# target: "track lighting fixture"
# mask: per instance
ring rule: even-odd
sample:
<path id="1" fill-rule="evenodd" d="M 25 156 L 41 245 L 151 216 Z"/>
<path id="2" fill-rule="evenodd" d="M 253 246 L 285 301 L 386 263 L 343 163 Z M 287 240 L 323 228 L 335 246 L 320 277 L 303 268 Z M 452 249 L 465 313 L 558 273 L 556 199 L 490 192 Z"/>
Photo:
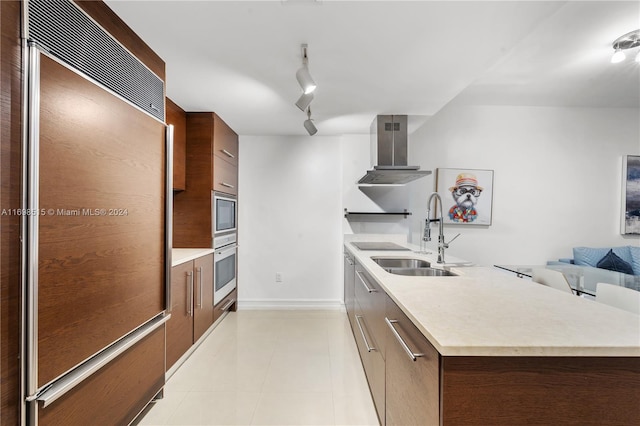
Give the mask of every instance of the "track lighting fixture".
<path id="1" fill-rule="evenodd" d="M 310 106 L 307 110 L 307 113 L 308 119 L 304 121 L 304 126 L 308 133 L 312 136 L 316 134 L 317 133 L 317 129 L 311 118 L 311 111 Z"/>
<path id="2" fill-rule="evenodd" d="M 296 77 L 305 95 L 313 92 L 316 88 L 316 84 L 310 74 L 308 67 L 308 58 L 307 54 L 308 44 L 302 44 L 301 47 L 302 49 L 303 63 L 302 67 L 298 69 L 296 73 Z"/>
<path id="3" fill-rule="evenodd" d="M 313 93 L 309 93 L 307 94 L 303 93 L 300 97 L 295 104 L 301 111 L 306 111 L 307 107 L 309 106 L 311 102 L 314 98 L 314 94 Z"/>
<path id="4" fill-rule="evenodd" d="M 626 57 L 624 50 L 635 48 L 640 46 L 640 28 L 623 35 L 614 41 L 612 45 L 614 52 L 613 56 L 611 58 L 611 63 L 618 63 L 624 61 Z M 640 53 L 639 51 L 635 58 L 635 62 L 640 62 Z"/>

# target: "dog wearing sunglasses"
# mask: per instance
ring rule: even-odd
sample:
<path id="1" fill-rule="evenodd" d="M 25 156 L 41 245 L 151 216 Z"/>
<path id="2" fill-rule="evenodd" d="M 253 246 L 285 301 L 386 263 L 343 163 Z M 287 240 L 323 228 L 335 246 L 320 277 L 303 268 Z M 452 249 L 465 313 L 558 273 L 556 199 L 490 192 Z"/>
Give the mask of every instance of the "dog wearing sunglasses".
<path id="1" fill-rule="evenodd" d="M 449 189 L 456 204 L 449 209 L 449 217 L 452 222 L 459 223 L 469 223 L 474 222 L 477 218 L 478 214 L 475 206 L 484 188 L 478 186 L 476 175 L 469 173 L 462 173 L 457 176 L 455 185 Z"/>

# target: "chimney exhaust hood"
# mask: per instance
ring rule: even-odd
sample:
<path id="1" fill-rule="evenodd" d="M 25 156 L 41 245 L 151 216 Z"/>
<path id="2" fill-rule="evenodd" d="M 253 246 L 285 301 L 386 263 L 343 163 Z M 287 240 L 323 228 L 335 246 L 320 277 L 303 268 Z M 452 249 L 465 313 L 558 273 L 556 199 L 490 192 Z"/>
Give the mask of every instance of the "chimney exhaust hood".
<path id="1" fill-rule="evenodd" d="M 421 171 L 419 166 L 408 166 L 408 133 L 407 129 L 408 115 L 378 115 L 374 120 L 371 126 L 371 162 L 374 168 L 368 171 L 357 183 L 363 185 L 401 185 L 431 174 L 431 171 Z"/>

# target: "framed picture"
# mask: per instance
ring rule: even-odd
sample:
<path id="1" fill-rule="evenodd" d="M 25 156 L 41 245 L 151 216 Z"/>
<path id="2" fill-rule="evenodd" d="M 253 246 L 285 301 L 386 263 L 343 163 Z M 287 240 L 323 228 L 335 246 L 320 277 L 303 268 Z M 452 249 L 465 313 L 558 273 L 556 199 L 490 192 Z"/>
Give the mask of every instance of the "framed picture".
<path id="1" fill-rule="evenodd" d="M 492 219 L 493 175 L 493 170 L 438 168 L 436 174 L 436 189 L 443 202 L 444 224 L 477 225 L 491 226 Z"/>
<path id="2" fill-rule="evenodd" d="M 621 234 L 640 234 L 640 156 L 628 155 L 623 157 L 623 178 L 622 211 Z"/>

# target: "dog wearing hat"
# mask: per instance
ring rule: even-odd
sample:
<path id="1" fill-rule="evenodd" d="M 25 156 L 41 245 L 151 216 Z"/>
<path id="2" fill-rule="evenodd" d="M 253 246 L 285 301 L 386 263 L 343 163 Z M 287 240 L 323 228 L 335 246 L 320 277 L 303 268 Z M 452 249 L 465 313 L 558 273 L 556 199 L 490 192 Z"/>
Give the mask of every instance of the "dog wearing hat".
<path id="1" fill-rule="evenodd" d="M 449 209 L 449 217 L 451 221 L 458 223 L 470 223 L 475 221 L 478 214 L 475 207 L 482 192 L 483 188 L 479 186 L 475 175 L 470 173 L 462 173 L 457 175 L 455 186 L 448 188 L 451 192 L 456 204 Z"/>

